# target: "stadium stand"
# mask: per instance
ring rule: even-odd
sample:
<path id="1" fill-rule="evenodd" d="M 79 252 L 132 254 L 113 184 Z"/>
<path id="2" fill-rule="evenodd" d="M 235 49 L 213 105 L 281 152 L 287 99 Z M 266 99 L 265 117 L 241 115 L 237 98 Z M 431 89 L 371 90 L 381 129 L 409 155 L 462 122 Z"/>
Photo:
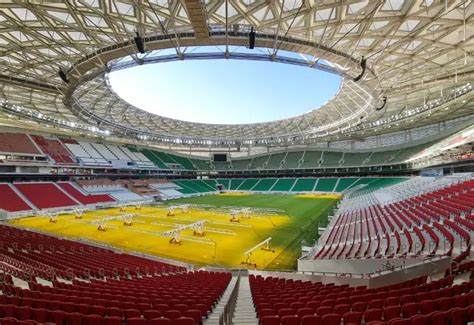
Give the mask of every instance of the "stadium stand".
<path id="1" fill-rule="evenodd" d="M 320 166 L 324 167 L 331 166 L 339 166 L 342 159 L 342 153 L 340 152 L 336 152 L 324 151 L 321 157 L 319 162 Z"/>
<path id="2" fill-rule="evenodd" d="M 28 320 L 33 323 L 80 324 L 146 324 L 157 318 L 164 321 L 188 324 L 199 324 L 212 310 L 222 295 L 231 278 L 230 273 L 200 272 L 187 272 L 184 268 L 113 251 L 14 228 L 1 225 L 0 232 L 2 261 L 1 268 L 5 282 L 1 284 L 0 307 L 0 324 L 17 324 Z M 15 286 L 17 280 L 28 281 L 29 288 Z M 51 282 L 52 286 L 43 284 L 45 280 Z"/>
<path id="3" fill-rule="evenodd" d="M 304 153 L 304 152 L 299 151 L 301 152 L 288 152 L 285 158 L 284 163 L 282 166 L 283 167 L 286 169 L 295 169 L 299 167 Z"/>
<path id="4" fill-rule="evenodd" d="M 317 180 L 316 178 L 300 178 L 298 179 L 297 179 L 292 189 L 290 190 L 293 192 L 309 192 L 314 191 Z"/>
<path id="5" fill-rule="evenodd" d="M 36 183 L 14 183 L 13 185 L 31 202 L 39 209 L 57 208 L 77 206 L 81 204 L 77 201 L 76 201 L 62 190 L 61 188 L 54 183 L 47 183 L 40 182 Z"/>
<path id="6" fill-rule="evenodd" d="M 101 203 L 108 202 L 114 202 L 113 198 L 108 195 L 98 195 L 86 194 L 82 192 L 80 188 L 75 186 L 75 184 L 68 182 L 59 182 L 58 185 L 71 196 L 77 201 L 84 205 Z"/>
<path id="7" fill-rule="evenodd" d="M 474 319 L 474 307 L 473 282 L 463 282 L 453 286 L 453 277 L 449 277 L 427 283 L 425 277 L 416 278 L 399 284 L 371 289 L 363 287 L 352 287 L 306 281 L 278 278 L 269 276 L 265 278 L 260 275 L 250 275 L 250 282 L 252 298 L 256 313 L 261 325 L 286 324 L 326 324 L 330 325 L 351 324 L 449 324 L 464 324 Z"/>
<path id="8" fill-rule="evenodd" d="M 108 180 L 78 180 L 77 183 L 80 186 L 87 192 L 93 194 L 98 194 L 107 195 L 111 197 L 116 201 L 123 203 L 130 202 L 137 202 L 147 200 L 139 194 L 133 192 L 124 186 L 124 184 L 128 184 L 128 182 L 115 182 Z"/>
<path id="9" fill-rule="evenodd" d="M 290 192 L 297 179 L 291 178 L 279 178 L 274 184 L 272 188 L 270 189 L 271 191 L 280 192 Z"/>
<path id="10" fill-rule="evenodd" d="M 235 191 L 270 192 L 281 192 L 285 193 L 294 192 L 335 192 L 340 193 L 350 189 L 358 185 L 365 189 L 369 190 L 391 185 L 405 180 L 408 178 L 396 177 L 392 177 L 382 178 L 376 177 L 356 178 L 351 177 L 347 178 L 252 178 L 240 179 L 236 178 L 228 179 L 206 180 L 187 179 L 187 180 L 172 180 L 178 186 L 177 190 L 183 194 L 193 194 L 213 192 L 217 191 L 216 183 L 222 184 L 226 190 Z M 207 184 L 207 186 L 202 185 Z"/>
<path id="11" fill-rule="evenodd" d="M 17 154 L 42 155 L 42 154 L 34 144 L 33 142 L 27 134 L 17 133 L 0 133 L 0 152 L 4 153 Z"/>
<path id="12" fill-rule="evenodd" d="M 463 229 L 469 221 L 459 222 L 473 210 L 474 206 L 472 202 L 474 181 L 463 176 L 434 179 L 414 178 L 400 184 L 375 190 L 352 193 L 343 200 L 329 228 L 320 239 L 318 247 L 314 252 L 314 258 L 370 258 L 383 256 L 390 257 L 413 255 L 453 255 L 454 240 L 463 242 L 464 251 L 460 252 L 454 264 L 461 262 L 469 255 L 471 246 L 471 239 L 468 232 L 471 228 Z M 440 243 L 447 242 L 446 246 Z"/>
<path id="13" fill-rule="evenodd" d="M 71 157 L 69 153 L 60 141 L 56 139 L 49 139 L 39 135 L 31 135 L 31 137 L 41 149 L 41 150 L 52 158 L 56 164 L 60 165 L 62 164 L 67 165 L 76 164 L 75 160 Z"/>
<path id="14" fill-rule="evenodd" d="M 21 198 L 21 193 L 16 192 L 14 187 L 9 184 L 0 184 L 0 209 L 5 211 L 12 212 L 31 210 L 33 208 Z"/>

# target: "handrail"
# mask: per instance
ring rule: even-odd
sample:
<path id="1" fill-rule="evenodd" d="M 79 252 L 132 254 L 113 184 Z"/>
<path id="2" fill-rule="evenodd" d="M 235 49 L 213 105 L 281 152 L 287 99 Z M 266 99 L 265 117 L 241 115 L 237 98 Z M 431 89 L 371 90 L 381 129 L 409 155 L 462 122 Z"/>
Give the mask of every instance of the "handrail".
<path id="1" fill-rule="evenodd" d="M 224 308 L 223 313 L 220 315 L 219 322 L 220 325 L 228 325 L 232 324 L 232 321 L 235 310 L 241 277 L 240 270 L 239 271 L 235 285 Z"/>

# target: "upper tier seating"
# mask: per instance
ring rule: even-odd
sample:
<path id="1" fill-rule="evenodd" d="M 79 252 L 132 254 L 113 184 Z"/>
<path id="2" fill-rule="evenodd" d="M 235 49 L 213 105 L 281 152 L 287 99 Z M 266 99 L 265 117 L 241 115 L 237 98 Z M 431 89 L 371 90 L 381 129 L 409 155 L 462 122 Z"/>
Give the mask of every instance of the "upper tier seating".
<path id="1" fill-rule="evenodd" d="M 283 163 L 282 168 L 290 169 L 294 169 L 299 167 L 300 166 L 300 162 L 303 156 L 303 153 L 305 153 L 300 151 L 298 152 L 288 152 L 287 156 L 286 154 L 284 165 Z"/>
<path id="2" fill-rule="evenodd" d="M 78 158 L 81 163 L 85 165 L 100 166 L 108 166 L 112 165 L 99 155 L 99 157 L 97 158 L 93 158 L 91 154 L 88 152 L 93 150 L 95 156 L 98 156 L 97 152 L 92 147 L 92 149 L 87 146 L 89 150 L 90 151 L 86 151 L 86 150 L 81 144 L 77 143 L 65 143 L 66 147 L 70 150 L 72 154 Z"/>
<path id="3" fill-rule="evenodd" d="M 3 295 L 0 295 L 0 324 L 10 324 L 5 318 L 14 317 L 13 324 L 18 320 L 30 320 L 41 323 L 52 322 L 58 324 L 149 324 L 153 324 L 152 319 L 161 318 L 160 322 L 182 324 L 200 324 L 202 320 L 213 308 L 227 286 L 231 278 L 231 273 L 199 272 L 185 273 L 185 269 L 160 262 L 125 254 L 118 254 L 105 249 L 0 225 L 0 233 L 2 262 L 0 267 L 7 282 L 0 285 Z M 11 276 L 28 282 L 29 289 L 13 286 Z M 36 282 L 38 277 L 52 282 L 52 287 Z"/>
<path id="4" fill-rule="evenodd" d="M 49 139 L 39 135 L 31 135 L 32 138 L 41 149 L 45 153 L 51 157 L 54 160 L 56 164 L 69 165 L 77 164 L 76 163 L 69 153 L 60 141 L 56 139 Z"/>
<path id="5" fill-rule="evenodd" d="M 237 178 L 221 180 L 222 179 L 200 180 L 195 179 L 179 180 L 171 181 L 178 186 L 177 190 L 183 194 L 194 194 L 212 192 L 217 190 L 216 186 L 218 183 L 223 184 L 226 190 L 239 191 L 270 192 L 311 192 L 315 191 L 326 192 L 342 192 L 351 188 L 357 185 L 376 183 L 375 187 L 381 187 L 406 180 L 408 178 L 376 178 L 283 178 L 249 178 L 241 179 Z"/>
<path id="6" fill-rule="evenodd" d="M 8 185 L 10 184 L 0 184 L 0 209 L 5 211 L 12 212 L 31 210 L 31 207 L 15 192 L 13 188 Z"/>
<path id="7" fill-rule="evenodd" d="M 43 155 L 37 148 L 31 140 L 28 135 L 24 134 L 16 133 L 0 133 L 0 153 L 20 154 Z"/>
<path id="8" fill-rule="evenodd" d="M 56 184 L 52 183 L 15 183 L 14 186 L 31 202 L 39 209 L 55 208 L 75 206 L 79 205 L 79 203 L 73 200 L 60 189 Z"/>
<path id="9" fill-rule="evenodd" d="M 455 240 L 463 242 L 463 250 L 456 259 L 457 264 L 469 255 L 471 244 L 469 233 L 474 226 L 467 217 L 474 211 L 474 179 L 455 184 L 456 178 L 449 178 L 449 182 L 442 180 L 431 182 L 431 187 L 435 187 L 441 184 L 448 184 L 447 186 L 403 200 L 382 204 L 379 200 L 382 191 L 389 193 L 405 188 L 404 184 L 392 186 L 372 193 L 346 198 L 341 203 L 340 207 L 330 225 L 320 238 L 318 246 L 314 252 L 314 257 L 319 259 L 330 258 L 367 258 L 384 256 L 389 257 L 412 255 L 452 254 Z M 412 180 L 409 185 L 425 183 Z"/>
<path id="10" fill-rule="evenodd" d="M 286 325 L 291 324 L 300 325 L 333 325 L 350 324 L 354 325 L 367 324 L 408 325 L 412 324 L 453 325 L 462 325 L 474 320 L 474 281 L 453 285 L 453 277 L 444 278 L 426 284 L 426 277 L 418 278 L 400 284 L 371 289 L 360 287 L 355 288 L 341 285 L 314 283 L 297 280 L 250 275 L 251 290 L 256 313 L 262 325 Z"/>
<path id="11" fill-rule="evenodd" d="M 133 192 L 126 188 L 128 181 L 119 181 L 115 182 L 110 180 L 78 180 L 77 183 L 80 186 L 88 193 L 101 194 L 107 195 L 111 197 L 116 201 L 123 203 L 130 202 L 138 202 L 145 201 L 145 198 L 139 194 Z"/>
<path id="12" fill-rule="evenodd" d="M 178 186 L 177 190 L 183 194 L 193 194 L 204 193 L 213 192 L 217 190 L 215 186 L 217 184 L 211 185 L 203 181 L 204 180 L 175 180 L 172 182 Z"/>
<path id="13" fill-rule="evenodd" d="M 59 182 L 58 184 L 59 186 L 76 200 L 85 205 L 109 202 L 114 202 L 113 198 L 108 195 L 94 195 L 88 194 L 88 195 L 81 192 L 74 184 L 67 182 Z"/>

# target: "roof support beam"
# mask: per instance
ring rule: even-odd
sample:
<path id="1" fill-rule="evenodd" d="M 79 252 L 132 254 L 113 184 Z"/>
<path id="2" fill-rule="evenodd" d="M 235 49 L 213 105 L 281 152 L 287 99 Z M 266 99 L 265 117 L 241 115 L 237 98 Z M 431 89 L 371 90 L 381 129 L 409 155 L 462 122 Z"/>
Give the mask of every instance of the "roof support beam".
<path id="1" fill-rule="evenodd" d="M 198 0 L 185 0 L 184 3 L 192 26 L 195 34 L 196 38 L 208 38 L 209 34 L 206 16 L 205 9 L 202 1 Z"/>

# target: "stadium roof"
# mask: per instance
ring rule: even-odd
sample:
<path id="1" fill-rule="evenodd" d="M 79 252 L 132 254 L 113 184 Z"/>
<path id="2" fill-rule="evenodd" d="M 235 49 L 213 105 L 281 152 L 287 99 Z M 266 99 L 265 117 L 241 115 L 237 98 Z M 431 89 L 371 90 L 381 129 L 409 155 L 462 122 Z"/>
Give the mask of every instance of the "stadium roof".
<path id="1" fill-rule="evenodd" d="M 469 115 L 474 111 L 472 97 L 474 36 L 473 21 L 474 5 L 471 0 L 442 1 L 432 0 L 340 1 L 288 0 L 284 1 L 218 0 L 186 0 L 174 1 L 152 0 L 119 1 L 109 0 L 45 1 L 38 0 L 27 2 L 10 1 L 0 3 L 0 41 L 1 47 L 0 96 L 3 100 L 3 125 L 16 115 L 75 128 L 80 127 L 143 139 L 195 145 L 226 144 L 281 144 L 304 143 L 340 138 L 359 139 L 369 135 L 417 126 Z M 108 83 L 107 73 L 114 69 L 121 69 L 140 64 L 193 59 L 233 59 L 266 60 L 306 66 L 338 74 L 343 78 L 340 90 L 334 98 L 320 108 L 297 117 L 267 123 L 232 125 L 216 125 L 185 122 L 150 114 L 130 105 L 114 94 Z M 256 29 L 256 50 L 247 49 L 249 34 L 252 27 Z M 144 40 L 145 54 L 140 54 L 134 41 L 137 32 Z M 64 71 L 65 83 L 58 75 L 59 70 Z M 365 74 L 362 63 L 365 59 L 367 64 Z"/>

